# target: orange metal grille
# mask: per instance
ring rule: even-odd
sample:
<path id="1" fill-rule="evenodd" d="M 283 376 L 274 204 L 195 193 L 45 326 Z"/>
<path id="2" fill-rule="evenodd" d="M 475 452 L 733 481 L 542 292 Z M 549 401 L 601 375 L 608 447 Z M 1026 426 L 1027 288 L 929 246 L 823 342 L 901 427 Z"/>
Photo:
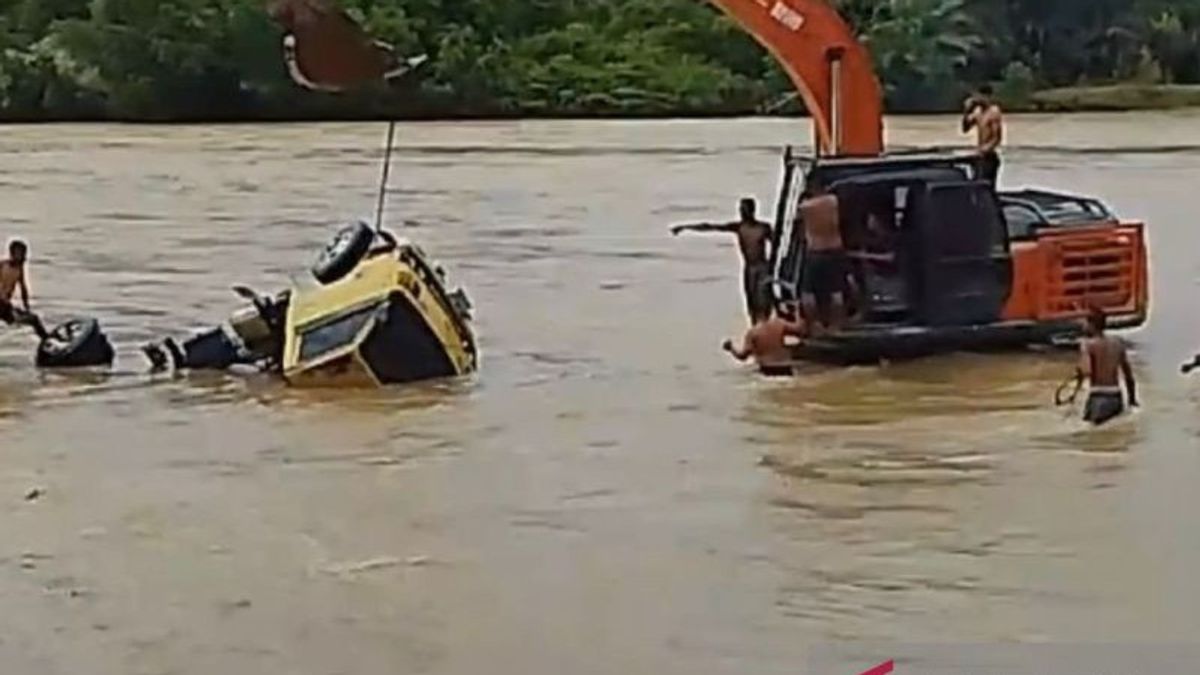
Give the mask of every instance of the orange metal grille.
<path id="1" fill-rule="evenodd" d="M 1143 263 L 1140 229 L 1123 229 L 1092 232 L 1075 232 L 1061 238 L 1051 237 L 1043 241 L 1047 262 L 1042 317 L 1048 319 L 1072 318 L 1084 315 L 1091 306 L 1100 307 L 1110 314 L 1131 314 L 1138 311 L 1140 268 Z"/>

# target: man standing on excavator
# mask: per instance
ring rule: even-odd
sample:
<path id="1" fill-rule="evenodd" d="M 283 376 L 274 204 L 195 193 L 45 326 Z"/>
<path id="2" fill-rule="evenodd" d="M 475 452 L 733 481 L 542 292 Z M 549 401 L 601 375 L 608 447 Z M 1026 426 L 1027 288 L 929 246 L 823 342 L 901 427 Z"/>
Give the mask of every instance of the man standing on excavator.
<path id="1" fill-rule="evenodd" d="M 841 204 L 837 195 L 824 184 L 813 182 L 808 185 L 809 193 L 799 207 L 799 217 L 804 228 L 805 244 L 805 259 L 800 291 L 804 315 L 814 335 L 841 330 L 846 320 L 847 296 L 851 274 L 841 232 Z"/>
<path id="2" fill-rule="evenodd" d="M 1003 112 L 994 99 L 993 90 L 990 85 L 982 85 L 977 92 L 966 100 L 962 126 L 963 133 L 967 133 L 974 129 L 976 133 L 976 146 L 981 158 L 981 179 L 986 180 L 996 187 L 1001 163 L 998 151 L 1004 139 Z"/>

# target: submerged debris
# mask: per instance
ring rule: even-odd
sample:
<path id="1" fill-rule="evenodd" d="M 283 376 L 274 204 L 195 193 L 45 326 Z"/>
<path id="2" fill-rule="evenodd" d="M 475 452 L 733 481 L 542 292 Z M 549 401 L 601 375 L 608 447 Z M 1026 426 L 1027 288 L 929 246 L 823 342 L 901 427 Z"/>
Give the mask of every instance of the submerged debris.
<path id="1" fill-rule="evenodd" d="M 368 457 L 360 459 L 359 463 L 366 466 L 393 466 L 400 465 L 403 461 L 402 459 L 391 456 L 380 456 L 376 457 Z"/>
<path id="2" fill-rule="evenodd" d="M 21 554 L 20 567 L 26 570 L 31 570 L 36 569 L 39 561 L 44 561 L 53 559 L 52 555 L 34 552 L 28 551 Z"/>
<path id="3" fill-rule="evenodd" d="M 400 566 L 403 562 L 399 558 L 391 557 L 380 557 L 358 562 L 341 563 L 325 567 L 322 571 L 337 576 L 342 576 L 355 574 L 393 567 Z"/>
<path id="4" fill-rule="evenodd" d="M 336 576 L 347 576 L 401 566 L 416 567 L 423 567 L 429 565 L 433 560 L 427 555 L 417 555 L 402 559 L 396 557 L 386 556 L 355 562 L 341 563 L 327 566 L 322 568 L 323 572 Z"/>

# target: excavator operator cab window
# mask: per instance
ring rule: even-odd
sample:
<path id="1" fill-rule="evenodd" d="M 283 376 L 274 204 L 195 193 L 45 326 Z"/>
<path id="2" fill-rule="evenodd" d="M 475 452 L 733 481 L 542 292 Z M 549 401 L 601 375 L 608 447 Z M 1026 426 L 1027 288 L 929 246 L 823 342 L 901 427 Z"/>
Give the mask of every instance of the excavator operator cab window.
<path id="1" fill-rule="evenodd" d="M 1003 203 L 1002 209 L 1008 230 L 1010 239 L 1015 240 L 1033 239 L 1036 234 L 1036 228 L 1041 225 L 1043 221 L 1037 211 L 1028 205 L 1017 203 Z"/>
<path id="2" fill-rule="evenodd" d="M 907 196 L 907 188 L 899 184 L 887 182 L 872 182 L 864 184 L 846 186 L 838 191 L 842 206 L 842 223 L 844 240 L 852 274 L 858 291 L 854 304 L 861 309 L 860 315 L 863 320 L 874 323 L 900 321 L 908 314 L 908 296 L 904 271 L 907 258 L 904 254 Z"/>

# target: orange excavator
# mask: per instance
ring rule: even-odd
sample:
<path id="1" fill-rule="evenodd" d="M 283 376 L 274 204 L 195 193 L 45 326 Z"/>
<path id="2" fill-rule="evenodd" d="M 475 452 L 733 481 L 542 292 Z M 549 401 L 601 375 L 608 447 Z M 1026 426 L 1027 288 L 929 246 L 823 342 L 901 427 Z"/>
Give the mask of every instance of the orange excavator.
<path id="1" fill-rule="evenodd" d="M 710 0 L 734 19 L 776 57 L 792 79 L 813 120 L 815 157 L 799 157 L 789 147 L 784 154 L 784 177 L 776 212 L 773 259 L 775 297 L 781 302 L 792 300 L 805 269 L 804 237 L 795 217 L 808 185 L 822 184 L 839 196 L 843 239 L 852 258 L 857 322 L 839 332 L 803 342 L 798 358 L 837 363 L 863 363 L 963 350 L 1007 349 L 1072 342 L 1081 332 L 1080 319 L 1093 307 L 1104 309 L 1115 329 L 1143 326 L 1149 311 L 1148 256 L 1144 224 L 1121 220 L 1096 199 L 1039 190 L 999 191 L 982 178 L 980 157 L 972 153 L 885 153 L 881 89 L 868 51 L 833 7 L 819 0 Z"/>

